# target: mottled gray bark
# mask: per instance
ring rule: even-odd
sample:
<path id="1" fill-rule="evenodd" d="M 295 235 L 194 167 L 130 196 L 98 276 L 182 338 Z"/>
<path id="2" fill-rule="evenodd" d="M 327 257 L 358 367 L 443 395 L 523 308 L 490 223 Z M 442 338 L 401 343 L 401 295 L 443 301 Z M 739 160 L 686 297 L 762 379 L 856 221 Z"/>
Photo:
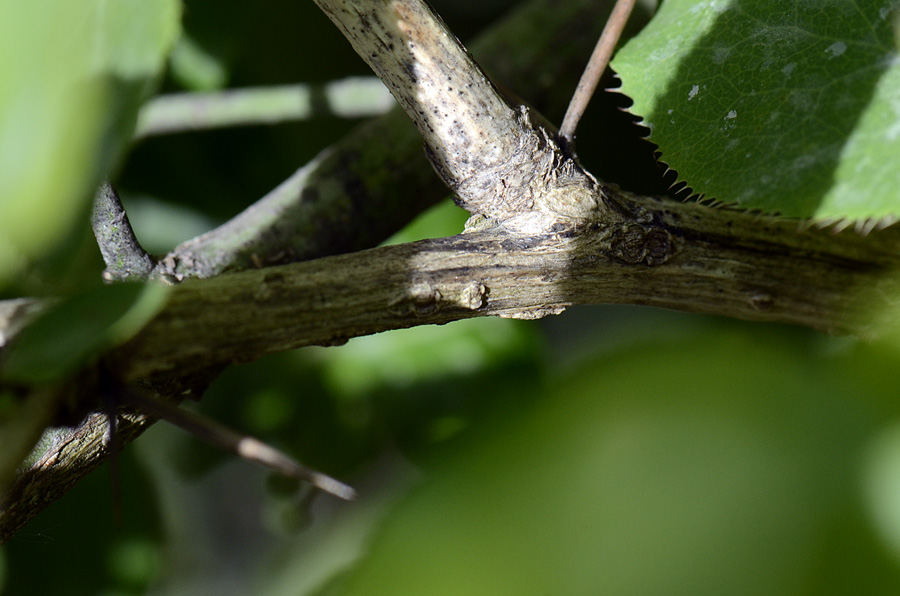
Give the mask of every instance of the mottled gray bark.
<path id="1" fill-rule="evenodd" d="M 116 192 L 108 182 L 102 184 L 95 197 L 92 211 L 91 222 L 93 231 L 106 267 L 104 277 L 111 281 L 142 280 L 148 277 L 155 264 L 152 258 L 143 250 L 134 233 L 124 209 Z"/>

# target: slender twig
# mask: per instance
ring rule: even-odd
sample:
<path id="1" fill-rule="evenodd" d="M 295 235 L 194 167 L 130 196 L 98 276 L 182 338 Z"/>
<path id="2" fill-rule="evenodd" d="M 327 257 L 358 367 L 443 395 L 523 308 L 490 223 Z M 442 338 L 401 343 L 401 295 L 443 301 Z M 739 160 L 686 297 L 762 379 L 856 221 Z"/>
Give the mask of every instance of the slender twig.
<path id="1" fill-rule="evenodd" d="M 305 84 L 228 90 L 220 92 L 192 93 L 181 93 L 159 96 L 150 101 L 140 109 L 135 135 L 136 140 L 150 136 L 227 127 L 275 123 L 310 119 L 314 117 L 333 116 L 344 118 L 359 118 L 379 115 L 387 112 L 394 104 L 394 100 L 376 77 L 354 77 L 319 85 Z"/>
<path id="2" fill-rule="evenodd" d="M 157 399 L 131 391 L 125 391 L 123 395 L 123 399 L 142 412 L 167 421 L 189 432 L 207 443 L 232 452 L 245 459 L 258 463 L 286 476 L 306 481 L 320 489 L 346 500 L 353 500 L 357 496 L 355 490 L 333 478 L 303 465 L 284 453 L 252 437 L 239 433 L 203 416 Z"/>
<path id="3" fill-rule="evenodd" d="M 104 276 L 109 280 L 147 279 L 155 264 L 153 260 L 140 245 L 134 233 L 124 209 L 116 192 L 108 182 L 102 184 L 95 197 L 91 221 L 92 227 L 106 267 Z"/>
<path id="4" fill-rule="evenodd" d="M 618 0 L 597 43 L 573 96 L 558 134 L 570 145 L 574 142 L 575 130 L 611 58 L 613 52 L 635 4 L 635 0 Z"/>

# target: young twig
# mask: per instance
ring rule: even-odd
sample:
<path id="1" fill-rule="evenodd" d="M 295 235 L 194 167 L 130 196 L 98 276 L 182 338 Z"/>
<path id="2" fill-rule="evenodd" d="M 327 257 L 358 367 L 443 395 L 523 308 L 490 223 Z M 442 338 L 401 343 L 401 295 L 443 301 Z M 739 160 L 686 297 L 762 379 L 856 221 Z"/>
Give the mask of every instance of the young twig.
<path id="1" fill-rule="evenodd" d="M 236 126 L 271 124 L 288 121 L 308 120 L 314 117 L 326 115 L 344 118 L 359 118 L 384 114 L 394 105 L 394 100 L 376 77 L 353 77 L 323 84 L 303 84 L 241 89 L 202 93 L 178 93 L 159 96 L 151 100 L 140 109 L 135 135 L 136 139 L 159 135 Z"/>
<path id="2" fill-rule="evenodd" d="M 613 52 L 635 4 L 635 0 L 618 0 L 610 15 L 574 93 L 559 131 L 560 135 L 570 147 L 574 140 L 575 130 L 609 62 Z"/>
<path id="3" fill-rule="evenodd" d="M 91 221 L 92 228 L 106 266 L 104 276 L 109 280 L 123 281 L 129 279 L 146 279 L 155 265 L 153 260 L 140 245 L 133 231 L 124 209 L 116 192 L 109 183 L 104 182 L 95 196 Z"/>
<path id="4" fill-rule="evenodd" d="M 335 479 L 301 464 L 282 452 L 252 437 L 241 434 L 214 421 L 192 412 L 136 392 L 124 392 L 123 399 L 144 413 L 167 421 L 189 432 L 208 443 L 232 452 L 243 458 L 263 465 L 285 476 L 306 481 L 318 488 L 345 500 L 354 500 L 358 495 L 353 488 L 342 483 Z"/>

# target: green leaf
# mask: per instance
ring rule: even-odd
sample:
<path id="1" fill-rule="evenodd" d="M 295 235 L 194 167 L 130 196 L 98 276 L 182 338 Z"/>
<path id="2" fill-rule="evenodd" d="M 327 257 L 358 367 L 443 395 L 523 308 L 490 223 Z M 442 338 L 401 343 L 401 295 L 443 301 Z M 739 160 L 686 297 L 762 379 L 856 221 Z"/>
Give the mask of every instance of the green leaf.
<path id="1" fill-rule="evenodd" d="M 222 89 L 227 85 L 228 73 L 226 65 L 189 36 L 183 34 L 171 53 L 170 60 L 170 75 L 185 88 L 194 91 L 210 91 Z"/>
<path id="2" fill-rule="evenodd" d="M 894 393 L 885 377 L 874 393 L 854 382 L 855 356 L 834 356 L 835 343 L 735 327 L 714 329 L 669 343 L 657 338 L 634 349 L 602 354 L 559 379 L 549 397 L 467 437 L 465 446 L 429 471 L 430 479 L 389 518 L 366 558 L 326 594 L 499 595 L 578 594 L 705 595 L 897 593 L 897 559 L 885 556 L 868 520 L 859 519 L 863 505 L 859 487 L 865 446 L 876 427 L 871 404 Z M 855 587 L 844 592 L 834 585 Z"/>
<path id="3" fill-rule="evenodd" d="M 622 91 L 634 100 L 632 111 L 644 118 L 663 160 L 697 193 L 716 200 L 793 217 L 812 217 L 823 220 L 876 220 L 900 217 L 900 101 L 900 72 L 894 28 L 900 3 L 892 0 L 846 0 L 786 3 L 781 0 L 666 0 L 649 25 L 620 51 L 612 64 L 623 80 Z"/>
<path id="4" fill-rule="evenodd" d="M 18 334 L 4 350 L 0 366 L 0 380 L 11 383 L 33 385 L 51 382 L 73 373 L 91 358 L 108 348 L 123 343 L 132 337 L 159 312 L 167 299 L 169 287 L 159 284 L 120 283 L 106 286 L 101 286 L 67 298 L 49 308 Z"/>
<path id="5" fill-rule="evenodd" d="M 180 3 L 176 0 L 41 0 L 0 0 L 0 123 L 0 285 L 52 249 L 83 219 L 98 181 L 123 150 L 131 133 L 139 103 L 159 74 L 167 54 L 179 31 Z"/>

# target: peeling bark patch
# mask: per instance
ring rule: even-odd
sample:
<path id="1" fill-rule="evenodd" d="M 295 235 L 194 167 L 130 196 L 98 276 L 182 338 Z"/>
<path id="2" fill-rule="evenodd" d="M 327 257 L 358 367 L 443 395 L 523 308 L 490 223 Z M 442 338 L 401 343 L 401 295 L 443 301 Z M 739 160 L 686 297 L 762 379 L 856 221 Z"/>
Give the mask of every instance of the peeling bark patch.
<path id="1" fill-rule="evenodd" d="M 519 237 L 513 236 L 502 241 L 500 245 L 501 249 L 505 251 L 529 250 L 541 244 L 546 240 L 546 236 L 525 236 Z"/>
<path id="2" fill-rule="evenodd" d="M 483 284 L 473 281 L 464 288 L 459 301 L 459 305 L 470 310 L 476 310 L 484 306 L 487 294 L 487 288 Z"/>
<path id="3" fill-rule="evenodd" d="M 388 311 L 395 316 L 405 317 L 410 316 L 421 317 L 430 315 L 439 311 L 441 307 L 441 301 L 443 297 L 439 289 L 427 282 L 418 282 L 409 286 L 405 295 L 391 302 L 388 306 Z"/>
<path id="4" fill-rule="evenodd" d="M 499 318 L 504 318 L 524 320 L 536 320 L 551 315 L 558 315 L 565 311 L 565 306 L 556 306 L 552 307 L 543 307 L 528 309 L 507 313 L 498 313 Z"/>
<path id="5" fill-rule="evenodd" d="M 400 317 L 414 317 L 418 318 L 432 315 L 445 308 L 453 309 L 478 310 L 486 305 L 488 289 L 484 284 L 475 280 L 471 280 L 461 287 L 455 283 L 441 289 L 429 281 L 415 282 L 408 287 L 404 295 L 392 301 L 388 306 L 388 310 L 392 315 Z"/>

